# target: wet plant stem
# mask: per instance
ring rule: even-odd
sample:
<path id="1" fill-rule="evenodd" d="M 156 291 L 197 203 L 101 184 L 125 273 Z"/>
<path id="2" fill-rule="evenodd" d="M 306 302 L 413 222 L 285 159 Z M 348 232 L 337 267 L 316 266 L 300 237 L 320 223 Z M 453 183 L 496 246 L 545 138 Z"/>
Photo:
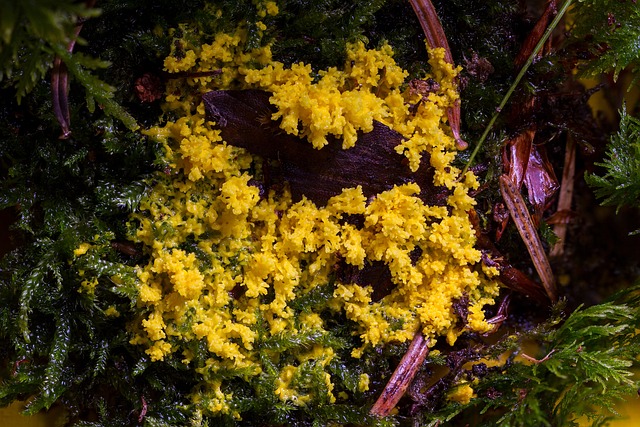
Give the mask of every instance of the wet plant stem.
<path id="1" fill-rule="evenodd" d="M 572 0 L 566 0 L 555 17 L 542 36 L 531 53 L 502 100 L 485 129 L 469 158 L 460 176 L 464 175 L 473 162 L 479 150 L 487 137 L 499 115 L 502 111 L 511 96 L 538 54 L 572 3 Z"/>
<path id="2" fill-rule="evenodd" d="M 370 414 L 379 417 L 385 417 L 389 415 L 403 396 L 412 382 L 429 353 L 429 339 L 425 338 L 421 332 L 417 332 L 414 337 L 407 351 L 396 368 L 383 391 L 371 409 Z"/>

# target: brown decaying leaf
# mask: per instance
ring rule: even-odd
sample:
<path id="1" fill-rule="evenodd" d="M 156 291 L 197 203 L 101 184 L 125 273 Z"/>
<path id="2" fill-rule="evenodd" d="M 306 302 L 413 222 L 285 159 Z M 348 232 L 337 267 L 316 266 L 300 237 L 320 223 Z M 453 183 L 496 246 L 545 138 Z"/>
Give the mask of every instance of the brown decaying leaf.
<path id="1" fill-rule="evenodd" d="M 527 171 L 525 175 L 525 186 L 527 187 L 529 200 L 534 208 L 534 224 L 537 226 L 540 222 L 544 209 L 548 207 L 552 199 L 559 188 L 559 184 L 552 166 L 549 161 L 544 147 L 539 145 L 533 145 L 527 167 Z"/>
<path id="2" fill-rule="evenodd" d="M 547 294 L 552 301 L 557 301 L 557 293 L 553 273 L 539 237 L 534 226 L 522 196 L 514 183 L 510 179 L 508 175 L 503 175 L 499 177 L 500 187 L 504 201 L 508 208 L 512 218 L 525 244 L 544 287 Z"/>
<path id="3" fill-rule="evenodd" d="M 539 224 L 544 209 L 549 206 L 559 187 L 559 184 L 552 166 L 547 158 L 545 145 L 535 145 L 536 126 L 532 124 L 507 142 L 505 146 L 509 156 L 505 156 L 504 162 L 510 179 L 518 189 L 524 184 L 527 188 L 529 200 L 534 208 L 534 224 Z"/>
<path id="4" fill-rule="evenodd" d="M 329 138 L 329 144 L 318 151 L 311 144 L 296 136 L 287 134 L 279 128 L 276 122 L 270 121 L 275 109 L 269 102 L 270 93 L 257 90 L 207 92 L 203 96 L 207 116 L 220 128 L 222 137 L 228 144 L 244 148 L 257 155 L 279 161 L 284 180 L 289 184 L 294 202 L 305 196 L 319 206 L 325 205 L 329 198 L 341 193 L 343 189 L 361 186 L 363 194 L 368 198 L 399 185 L 416 182 L 422 190 L 419 196 L 429 204 L 443 204 L 442 190 L 433 186 L 433 170 L 430 166 L 428 156 L 424 154 L 418 172 L 412 173 L 405 157 L 394 150 L 401 142 L 403 136 L 375 120 L 372 132 L 358 134 L 357 142 L 353 148 L 343 150 L 341 142 L 335 138 Z"/>
<path id="5" fill-rule="evenodd" d="M 520 188 L 524 182 L 535 135 L 535 127 L 531 126 L 518 134 L 514 137 L 507 141 L 505 145 L 509 155 L 504 162 L 510 178 L 517 188 Z"/>

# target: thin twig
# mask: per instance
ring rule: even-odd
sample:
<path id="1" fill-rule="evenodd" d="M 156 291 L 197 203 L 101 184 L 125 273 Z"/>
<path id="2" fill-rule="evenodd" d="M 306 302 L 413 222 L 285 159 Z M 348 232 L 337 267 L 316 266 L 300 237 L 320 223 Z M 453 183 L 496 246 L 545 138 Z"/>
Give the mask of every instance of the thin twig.
<path id="1" fill-rule="evenodd" d="M 54 114 L 62 129 L 59 139 L 66 139 L 71 135 L 70 124 L 70 114 L 68 96 L 69 89 L 68 72 L 66 66 L 60 57 L 56 55 L 54 59 L 51 77 L 51 85 L 53 106 Z M 82 28 L 84 21 L 81 21 L 76 24 L 73 37 L 69 42 L 67 46 L 67 52 L 72 53 L 77 39 Z M 84 3 L 86 8 L 92 8 L 96 0 L 88 0 Z"/>
<path id="2" fill-rule="evenodd" d="M 567 0 L 536 45 L 534 49 L 507 92 L 503 98 L 481 136 L 461 174 L 462 177 L 469 168 L 483 143 L 487 137 L 499 115 L 503 109 L 516 88 L 551 34 L 564 15 L 571 4 L 573 0 Z"/>
<path id="3" fill-rule="evenodd" d="M 501 301 L 497 312 L 495 316 L 486 320 L 486 323 L 493 325 L 493 328 L 489 331 L 482 334 L 482 336 L 488 336 L 498 331 L 502 324 L 508 317 L 508 310 L 511 299 L 511 295 L 507 294 Z"/>
<path id="4" fill-rule="evenodd" d="M 521 353 L 520 356 L 531 363 L 538 364 L 542 363 L 548 360 L 556 350 L 552 349 L 546 356 L 541 359 L 537 359 L 524 353 Z"/>
<path id="5" fill-rule="evenodd" d="M 51 78 L 52 101 L 54 114 L 63 131 L 58 139 L 66 139 L 71 135 L 70 126 L 70 117 L 68 101 L 68 76 L 66 68 L 60 57 L 56 56 L 54 60 Z"/>
<path id="6" fill-rule="evenodd" d="M 550 299 L 555 302 L 557 299 L 557 295 L 554 276 L 550 265 L 537 232 L 533 224 L 531 217 L 521 194 L 514 183 L 510 179 L 508 175 L 501 175 L 499 179 L 500 187 L 504 201 L 508 208 L 512 218 L 525 244 L 544 287 Z"/>
<path id="7" fill-rule="evenodd" d="M 380 417 L 388 416 L 407 390 L 425 359 L 429 352 L 429 340 L 424 338 L 421 332 L 415 333 L 415 335 L 407 351 L 401 360 L 378 399 L 370 410 L 370 414 Z"/>
<path id="8" fill-rule="evenodd" d="M 571 135 L 567 135 L 567 140 L 564 165 L 563 174 L 559 196 L 557 212 L 561 213 L 570 212 L 572 203 L 574 184 L 576 152 L 576 144 Z M 561 256 L 564 252 L 564 247 L 567 231 L 567 224 L 564 220 L 554 225 L 554 232 L 559 239 L 550 252 L 550 257 L 556 257 Z"/>

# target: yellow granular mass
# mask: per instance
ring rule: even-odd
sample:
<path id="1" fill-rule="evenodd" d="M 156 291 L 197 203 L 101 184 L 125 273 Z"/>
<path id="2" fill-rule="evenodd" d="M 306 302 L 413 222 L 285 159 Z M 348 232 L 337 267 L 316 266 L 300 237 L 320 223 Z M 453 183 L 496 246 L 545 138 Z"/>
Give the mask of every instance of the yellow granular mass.
<path id="1" fill-rule="evenodd" d="M 119 317 L 120 315 L 120 313 L 115 306 L 112 305 L 103 311 L 106 316 L 111 317 Z"/>
<path id="2" fill-rule="evenodd" d="M 454 389 L 454 390 L 447 395 L 447 399 L 451 401 L 457 402 L 464 405 L 469 403 L 474 397 L 476 397 L 475 393 L 472 387 L 468 384 L 462 384 Z"/>
<path id="3" fill-rule="evenodd" d="M 278 379 L 276 381 L 276 388 L 275 393 L 278 398 L 283 401 L 288 401 L 297 406 L 304 405 L 310 400 L 311 396 L 307 394 L 300 394 L 299 391 L 291 387 L 291 383 L 297 370 L 296 366 L 288 365 L 283 368 Z"/>
<path id="4" fill-rule="evenodd" d="M 354 358 L 376 346 L 407 341 L 419 330 L 434 344 L 441 338 L 452 344 L 464 330 L 483 332 L 489 329 L 482 310 L 497 294 L 496 272 L 483 266 L 467 213 L 475 203 L 468 191 L 479 186 L 472 172 L 462 177 L 454 165 L 455 143 L 446 123 L 446 110 L 457 98 L 454 81 L 458 69 L 444 62 L 442 50 L 429 51 L 433 76 L 442 88 L 421 100 L 420 96 L 405 89 L 408 74 L 395 63 L 391 46 L 384 44 L 378 49 L 368 49 L 360 42 L 349 46 L 344 67 L 318 71 L 315 78 L 310 64 L 285 65 L 271 60 L 270 46 L 246 50 L 247 31 L 241 28 L 232 34 L 218 34 L 210 42 L 193 47 L 186 38 L 178 40 L 183 49 L 178 60 L 173 54 L 164 61 L 167 72 L 221 69 L 220 76 L 170 81 L 164 108 L 178 118 L 145 132 L 164 144 L 171 171 L 157 175 L 154 188 L 131 219 L 138 225 L 133 239 L 143 244 L 150 261 L 138 268 L 139 290 L 138 304 L 148 313 L 131 327 L 135 334 L 132 343 L 143 345 L 153 361 L 174 355 L 187 365 L 193 360 L 192 343 L 203 343 L 211 357 L 198 373 L 211 380 L 191 397 L 213 414 L 230 411 L 217 371 L 243 368 L 245 377 L 264 372 L 257 349 L 265 339 L 324 331 L 326 324 L 321 314 L 298 310 L 295 302 L 319 287 L 334 286 L 325 311 L 346 316 L 360 345 L 350 351 Z M 342 139 L 345 150 L 357 143 L 357 132 L 368 132 L 376 119 L 403 135 L 404 140 L 395 150 L 405 155 L 415 171 L 423 155 L 428 155 L 434 171 L 434 186 L 442 187 L 445 204 L 432 207 L 417 197 L 421 190 L 415 182 L 398 186 L 367 200 L 359 187 L 344 190 L 321 207 L 304 198 L 295 204 L 286 189 L 261 194 L 251 181 L 262 165 L 247 151 L 227 145 L 214 124 L 206 120 L 201 95 L 209 90 L 254 88 L 271 91 L 270 101 L 278 110 L 273 116 L 284 132 L 304 137 L 319 150 L 330 136 Z M 334 357 L 331 347 L 318 345 L 297 356 L 297 362 L 286 365 L 278 374 L 274 392 L 280 400 L 301 406 L 319 397 L 295 383 L 304 363 L 326 363 Z M 379 301 L 372 300 L 375 283 L 365 287 L 336 277 L 335 266 L 342 262 L 358 270 L 374 262 L 383 262 L 390 271 L 394 287 Z M 460 326 L 453 303 L 466 295 L 470 301 L 468 325 Z M 327 402 L 334 401 L 331 375 L 325 371 Z M 274 2 L 265 2 L 262 16 L 278 13 Z M 368 390 L 368 377 L 360 377 L 359 391 Z M 345 219 L 356 214 L 363 219 L 357 225 Z"/>
<path id="5" fill-rule="evenodd" d="M 309 352 L 301 354 L 297 357 L 299 365 L 288 365 L 284 366 L 275 382 L 275 395 L 281 400 L 297 406 L 304 406 L 319 396 L 314 396 L 313 388 L 314 384 L 309 384 L 305 378 L 304 369 L 310 366 L 317 365 L 326 366 L 332 359 L 334 354 L 332 349 L 316 345 Z M 334 387 L 329 373 L 325 371 L 323 378 L 327 391 L 327 402 L 334 403 L 336 399 L 333 395 L 332 391 Z"/>
<path id="6" fill-rule="evenodd" d="M 98 284 L 98 280 L 96 276 L 95 278 L 83 280 L 79 289 L 78 288 L 78 292 L 82 293 L 86 293 L 88 296 L 93 297 L 95 296 L 95 290 Z"/>
<path id="7" fill-rule="evenodd" d="M 364 392 L 369 390 L 370 379 L 368 374 L 361 374 L 359 379 L 358 388 L 359 392 Z"/>
<path id="8" fill-rule="evenodd" d="M 87 243 L 81 243 L 74 251 L 74 256 L 78 257 L 79 256 L 86 254 L 89 249 L 91 248 L 91 244 Z"/>
<path id="9" fill-rule="evenodd" d="M 192 402 L 206 409 L 211 413 L 217 414 L 224 413 L 229 413 L 231 410 L 227 402 L 232 396 L 229 394 L 225 394 L 222 390 L 222 384 L 220 380 L 214 380 L 209 381 L 196 392 L 190 395 Z"/>
<path id="10" fill-rule="evenodd" d="M 255 85 L 273 93 L 270 100 L 279 110 L 271 116 L 275 120 L 281 119 L 280 127 L 288 133 L 307 137 L 314 147 L 320 149 L 328 143 L 327 136 L 334 135 L 343 139 L 343 149 L 351 148 L 357 141 L 356 131 L 370 132 L 373 128 L 373 120 L 383 121 L 390 113 L 381 94 L 388 94 L 402 84 L 408 73 L 396 65 L 392 58 L 392 49 L 386 44 L 379 50 L 367 50 L 362 42 L 349 46 L 348 57 L 350 66 L 341 71 L 334 68 L 319 72 L 321 77 L 316 83 L 311 76 L 312 70 L 309 64 L 295 64 L 287 70 L 280 62 L 261 69 L 248 69 L 243 71 L 246 83 Z M 299 133 L 299 123 L 303 130 Z"/>

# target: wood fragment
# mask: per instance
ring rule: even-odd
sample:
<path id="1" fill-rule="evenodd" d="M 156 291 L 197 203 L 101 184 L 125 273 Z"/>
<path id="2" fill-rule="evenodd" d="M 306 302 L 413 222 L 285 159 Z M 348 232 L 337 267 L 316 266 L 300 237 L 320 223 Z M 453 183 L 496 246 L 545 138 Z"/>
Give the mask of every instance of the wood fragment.
<path id="1" fill-rule="evenodd" d="M 417 332 L 414 337 L 407 351 L 396 368 L 380 396 L 371 409 L 370 413 L 375 416 L 382 417 L 388 416 L 408 389 L 429 352 L 429 340 L 424 338 L 422 332 Z"/>
<path id="2" fill-rule="evenodd" d="M 139 249 L 130 242 L 126 241 L 111 241 L 111 247 L 117 251 L 121 253 L 132 257 L 139 256 L 141 253 Z"/>
<path id="3" fill-rule="evenodd" d="M 554 276 L 550 265 L 537 232 L 533 224 L 531 217 L 521 194 L 517 189 L 514 183 L 509 179 L 508 175 L 503 175 L 499 177 L 500 187 L 504 201 L 508 208 L 511 216 L 525 244 L 544 287 L 547 294 L 554 303 L 557 299 L 557 294 Z"/>
<path id="4" fill-rule="evenodd" d="M 571 211 L 571 207 L 573 195 L 575 171 L 576 149 L 576 143 L 572 137 L 568 134 L 564 164 L 563 173 L 558 203 L 557 212 L 563 212 L 567 213 Z M 567 232 L 567 225 L 566 221 L 562 221 L 554 225 L 554 232 L 559 239 L 550 252 L 550 257 L 558 257 L 563 255 Z"/>

